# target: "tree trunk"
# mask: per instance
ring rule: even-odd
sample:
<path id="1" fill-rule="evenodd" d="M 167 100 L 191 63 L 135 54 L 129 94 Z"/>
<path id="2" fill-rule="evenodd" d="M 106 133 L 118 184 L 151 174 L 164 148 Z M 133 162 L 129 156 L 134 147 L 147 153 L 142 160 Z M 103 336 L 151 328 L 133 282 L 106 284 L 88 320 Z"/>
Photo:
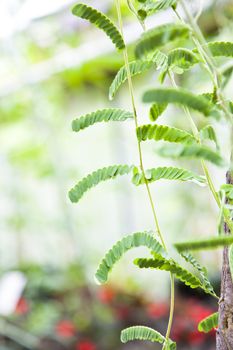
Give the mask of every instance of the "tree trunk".
<path id="1" fill-rule="evenodd" d="M 217 332 L 216 339 L 217 350 L 233 350 L 233 285 L 229 263 L 228 252 L 229 248 L 225 247 L 223 253 L 223 263 L 221 277 L 221 294 L 219 304 L 219 323 Z M 227 184 L 233 184 L 233 172 L 229 171 L 226 176 L 227 180 Z M 224 227 L 225 234 L 229 234 L 229 230 L 225 222 Z"/>

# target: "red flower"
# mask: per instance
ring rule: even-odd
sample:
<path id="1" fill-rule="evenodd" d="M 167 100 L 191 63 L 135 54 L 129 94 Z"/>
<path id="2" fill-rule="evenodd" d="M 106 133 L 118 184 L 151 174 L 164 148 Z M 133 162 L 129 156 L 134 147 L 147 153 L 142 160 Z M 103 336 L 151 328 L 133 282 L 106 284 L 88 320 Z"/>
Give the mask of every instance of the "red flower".
<path id="1" fill-rule="evenodd" d="M 214 311 L 212 308 L 203 305 L 192 299 L 190 299 L 185 303 L 180 305 L 178 312 L 174 321 L 174 325 L 172 331 L 172 338 L 177 341 L 189 342 L 192 345 L 197 346 L 203 342 L 207 339 L 207 334 L 201 333 L 197 330 L 199 322 L 203 319 L 210 315 Z M 211 335 L 216 332 L 212 331 Z"/>
<path id="2" fill-rule="evenodd" d="M 27 301 L 23 297 L 19 299 L 15 309 L 15 313 L 19 315 L 21 315 L 27 313 L 29 310 L 29 306 Z"/>
<path id="3" fill-rule="evenodd" d="M 83 340 L 83 341 L 78 342 L 75 347 L 75 350 L 96 350 L 96 345 L 91 341 L 87 340 Z"/>
<path id="4" fill-rule="evenodd" d="M 198 345 L 202 343 L 205 339 L 205 334 L 201 333 L 198 331 L 193 331 L 188 334 L 188 340 L 190 343 L 190 344 L 194 345 Z"/>
<path id="5" fill-rule="evenodd" d="M 108 287 L 103 287 L 101 288 L 100 289 L 98 295 L 99 300 L 103 303 L 110 303 L 113 299 L 115 295 L 115 293 L 112 288 Z"/>
<path id="6" fill-rule="evenodd" d="M 75 327 L 73 323 L 71 321 L 67 320 L 61 320 L 56 326 L 56 331 L 59 336 L 66 337 L 71 337 L 75 335 Z"/>
<path id="7" fill-rule="evenodd" d="M 199 322 L 204 318 L 208 316 L 213 313 L 213 309 L 209 307 L 199 303 L 195 300 L 191 299 L 189 299 L 186 306 L 186 313 L 188 317 L 188 318 L 192 318 L 195 322 Z"/>
<path id="8" fill-rule="evenodd" d="M 150 304 L 147 308 L 147 312 L 150 317 L 155 318 L 159 318 L 167 315 L 168 309 L 168 307 L 166 303 L 162 302 L 160 303 L 154 303 Z"/>
<path id="9" fill-rule="evenodd" d="M 190 317 L 191 318 L 197 323 L 198 323 L 203 319 L 210 315 L 212 312 L 213 314 L 213 310 L 207 307 L 205 307 L 201 305 L 196 305 L 190 308 L 188 313 Z"/>

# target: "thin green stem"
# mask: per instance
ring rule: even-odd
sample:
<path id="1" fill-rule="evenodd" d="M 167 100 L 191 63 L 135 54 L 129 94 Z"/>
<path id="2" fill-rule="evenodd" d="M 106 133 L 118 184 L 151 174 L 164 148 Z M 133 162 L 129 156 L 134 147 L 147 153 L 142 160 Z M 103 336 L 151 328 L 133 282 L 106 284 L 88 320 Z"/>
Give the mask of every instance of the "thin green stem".
<path id="1" fill-rule="evenodd" d="M 181 22 L 182 22 L 182 19 L 180 15 L 176 9 L 175 7 L 172 7 L 173 10 L 176 15 Z"/>
<path id="2" fill-rule="evenodd" d="M 204 37 L 197 23 L 191 14 L 189 10 L 186 5 L 185 0 L 180 0 L 181 5 L 192 29 L 193 29 L 193 33 L 202 46 L 202 48 L 209 66 L 210 66 L 213 71 L 216 71 L 217 69 L 215 62 L 209 50 Z"/>
<path id="3" fill-rule="evenodd" d="M 207 166 L 204 160 L 201 161 L 201 162 L 204 173 L 206 177 L 209 188 L 216 202 L 218 207 L 221 208 L 221 202 L 218 194 L 216 190 L 210 174 Z M 198 143 L 201 144 L 200 135 L 199 137 L 199 132 L 194 121 L 188 108 L 187 107 L 183 107 L 184 111 L 188 118 L 190 122 L 193 134 L 196 138 Z M 176 83 L 172 72 L 169 72 L 169 76 L 171 80 L 172 84 L 175 88 L 179 88 L 178 87 Z M 229 218 L 227 216 L 226 218 L 226 213 L 224 213 L 225 220 L 230 224 Z"/>
<path id="4" fill-rule="evenodd" d="M 139 156 L 140 166 L 145 182 L 147 192 L 154 220 L 157 233 L 165 250 L 168 251 L 161 231 L 156 212 L 151 192 L 149 184 L 146 178 L 145 173 L 143 161 L 143 156 L 140 142 L 137 137 L 138 152 Z M 125 47 L 124 52 L 124 60 L 127 73 L 127 76 L 129 91 L 131 98 L 132 107 L 134 115 L 135 131 L 137 130 L 138 124 L 138 119 L 136 107 L 135 103 L 133 86 L 132 81 L 130 69 L 129 62 L 127 47 Z M 174 310 L 175 290 L 174 279 L 174 275 L 170 272 L 171 286 L 171 301 L 169 318 L 165 344 L 166 344 L 168 339 L 169 339 L 172 325 Z M 116 0 L 116 4 L 119 27 L 122 36 L 123 38 L 123 26 L 120 5 L 120 0 Z"/>
<path id="5" fill-rule="evenodd" d="M 169 339 L 171 331 L 173 319 L 174 314 L 175 300 L 174 280 L 174 275 L 172 274 L 170 274 L 171 284 L 171 288 L 170 305 L 170 309 L 169 320 L 166 335 L 166 339 Z"/>
<path id="6" fill-rule="evenodd" d="M 202 162 L 202 167 L 204 171 L 207 181 L 208 184 L 211 192 L 212 192 L 214 198 L 219 208 L 221 208 L 221 202 L 218 194 L 216 190 L 211 177 L 208 169 L 205 162 L 202 159 L 201 164 Z"/>
<path id="7" fill-rule="evenodd" d="M 137 11 L 134 6 L 131 0 L 127 0 L 128 7 L 133 14 L 135 15 L 142 27 L 143 31 L 145 31 L 145 23 L 140 17 L 137 12 Z"/>
<path id="8" fill-rule="evenodd" d="M 188 118 L 190 122 L 193 134 L 197 140 L 198 142 L 199 140 L 199 132 L 193 119 L 189 110 L 186 106 L 183 106 L 183 109 Z M 178 89 L 178 86 L 175 80 L 174 75 L 169 69 L 168 73 L 169 77 L 174 88 Z"/>
<path id="9" fill-rule="evenodd" d="M 221 78 L 218 71 L 211 53 L 209 49 L 205 39 L 197 23 L 190 13 L 186 5 L 184 0 L 180 0 L 182 6 L 193 32 L 192 34 L 192 38 L 204 62 L 205 70 L 206 68 L 213 82 L 214 88 L 216 92 L 219 105 L 224 113 L 230 124 L 233 131 L 233 119 L 231 114 L 228 109 L 228 107 L 223 96 L 221 92 L 221 88 L 220 84 Z M 202 167 L 206 177 L 208 185 L 213 196 L 219 208 L 221 208 L 221 201 L 218 194 L 216 190 L 207 166 L 203 160 L 202 162 Z M 185 108 L 185 111 L 191 122 L 192 129 L 195 137 L 198 135 L 198 141 L 201 145 L 198 129 L 193 127 L 195 124 L 188 109 Z M 233 226 L 228 214 L 228 210 L 223 209 L 224 218 L 229 227 L 230 230 L 233 234 Z M 232 142 L 231 150 L 231 154 L 230 158 L 231 160 L 230 164 L 230 168 L 233 167 L 233 144 Z M 176 10 L 176 14 L 183 23 L 183 20 Z M 174 78 L 172 82 L 174 85 Z"/>
<path id="10" fill-rule="evenodd" d="M 197 13 L 195 17 L 195 22 L 197 22 L 201 15 L 203 10 L 203 0 L 200 0 L 199 3 L 199 8 Z"/>
<path id="11" fill-rule="evenodd" d="M 206 60 L 205 52 L 204 51 L 202 47 L 199 42 L 194 35 L 193 33 L 191 36 L 194 43 L 198 49 L 198 51 L 202 59 L 202 61 L 201 63 L 203 67 L 207 72 L 209 75 L 212 82 L 215 88 L 216 84 L 216 80 Z"/>
<path id="12" fill-rule="evenodd" d="M 226 102 L 226 100 L 222 94 L 221 89 L 221 75 L 219 72 L 213 57 L 212 54 L 209 49 L 206 41 L 198 25 L 192 16 L 184 0 L 179 0 L 186 16 L 193 31 L 193 36 L 196 38 L 195 43 L 200 54 L 202 54 L 204 59 L 206 63 L 209 67 L 211 72 L 212 72 L 212 80 L 214 80 L 214 87 L 215 87 L 219 104 L 226 117 L 231 124 L 232 126 L 233 122 L 233 119 Z"/>
<path id="13" fill-rule="evenodd" d="M 143 161 L 143 157 L 142 153 L 141 144 L 137 138 L 138 151 L 139 157 L 140 166 L 144 179 L 145 177 L 145 182 L 149 200 L 150 204 L 152 210 L 156 228 L 156 230 L 165 249 L 167 249 L 159 224 L 152 197 L 148 181 L 147 180 L 145 175 L 145 171 Z M 131 100 L 134 117 L 135 126 L 135 130 L 137 129 L 138 125 L 138 119 L 135 101 L 134 97 L 134 93 L 131 75 L 130 71 L 128 53 L 127 48 L 125 48 L 123 54 L 124 56 L 125 68 L 126 66 L 128 84 Z M 117 13 L 118 17 L 119 26 L 122 37 L 123 35 L 123 26 L 120 5 L 120 1 L 116 0 Z"/>
<path id="14" fill-rule="evenodd" d="M 196 39 L 193 33 L 191 35 L 193 41 L 198 48 L 199 53 L 202 59 L 201 65 L 202 65 L 205 70 L 206 70 L 210 77 L 213 82 L 214 86 L 215 84 L 215 80 L 214 80 L 212 72 L 209 67 L 206 63 L 205 53 L 203 51 L 202 47 Z M 177 17 L 181 22 L 181 23 L 186 24 L 184 20 L 182 18 L 179 13 L 176 9 L 173 9 L 173 10 Z"/>

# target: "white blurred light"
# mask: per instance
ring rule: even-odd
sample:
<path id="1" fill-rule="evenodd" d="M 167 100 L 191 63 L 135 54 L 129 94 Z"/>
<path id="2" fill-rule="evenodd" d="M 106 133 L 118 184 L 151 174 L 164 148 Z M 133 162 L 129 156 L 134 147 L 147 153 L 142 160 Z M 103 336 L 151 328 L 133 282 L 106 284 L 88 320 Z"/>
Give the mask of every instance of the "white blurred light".
<path id="1" fill-rule="evenodd" d="M 0 280 L 0 314 L 3 315 L 9 315 L 14 312 L 15 309 L 19 299 L 20 299 L 21 295 L 26 284 L 26 279 L 24 275 L 20 272 L 16 271 L 12 271 L 5 274 L 3 276 Z"/>
<path id="2" fill-rule="evenodd" d="M 27 0 L 19 4 L 19 1 L 15 0 L 0 0 L 0 39 L 5 39 L 13 34 L 17 31 L 25 29 L 29 24 L 33 20 L 42 17 L 47 16 L 71 5 L 76 0 L 42 0 L 38 1 L 32 0 Z"/>
<path id="3" fill-rule="evenodd" d="M 28 0 L 23 3 L 17 17 L 21 18 L 19 19 L 31 20 L 37 18 L 46 16 L 50 14 L 58 11 L 65 7 L 69 6 L 72 3 L 74 3 L 74 0 L 49 0 L 51 1 L 43 0 L 38 1 L 32 0 Z"/>

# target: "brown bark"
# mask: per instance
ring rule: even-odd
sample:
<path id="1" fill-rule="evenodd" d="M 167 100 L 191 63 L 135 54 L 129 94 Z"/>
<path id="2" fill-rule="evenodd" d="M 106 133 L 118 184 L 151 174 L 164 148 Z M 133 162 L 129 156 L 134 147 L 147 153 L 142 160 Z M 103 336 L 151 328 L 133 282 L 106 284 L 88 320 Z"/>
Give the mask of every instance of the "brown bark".
<path id="1" fill-rule="evenodd" d="M 216 350 L 233 350 L 233 285 L 231 273 L 229 263 L 228 253 L 228 249 L 229 248 L 225 247 L 223 253 L 223 261 L 221 277 L 221 294 L 219 304 L 219 324 L 216 337 Z M 233 184 L 233 172 L 228 172 L 226 177 L 228 184 Z M 229 234 L 229 230 L 225 222 L 224 227 L 225 234 Z"/>

